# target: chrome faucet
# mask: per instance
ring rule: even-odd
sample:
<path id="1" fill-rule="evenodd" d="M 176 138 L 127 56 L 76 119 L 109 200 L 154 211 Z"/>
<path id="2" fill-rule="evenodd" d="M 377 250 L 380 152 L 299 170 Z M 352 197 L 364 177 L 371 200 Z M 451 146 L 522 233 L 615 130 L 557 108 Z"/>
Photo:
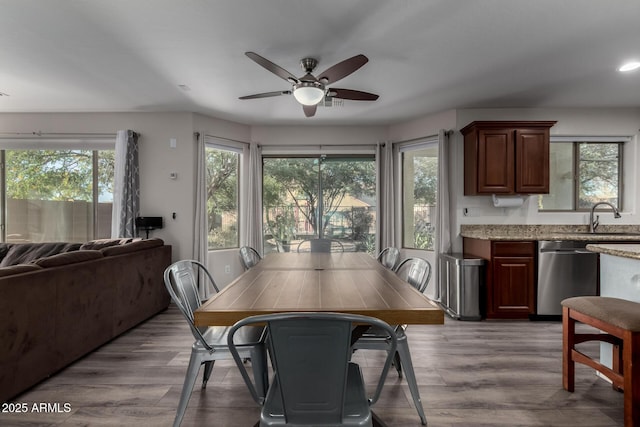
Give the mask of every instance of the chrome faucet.
<path id="1" fill-rule="evenodd" d="M 591 233 L 595 233 L 597 228 L 599 224 L 599 216 L 595 214 L 595 220 L 594 217 L 594 213 L 597 206 L 602 205 L 608 205 L 613 210 L 614 218 L 622 218 L 618 210 L 615 206 L 610 203 L 606 202 L 599 202 L 594 204 L 591 208 L 590 214 L 589 225 L 590 226 L 589 231 Z"/>

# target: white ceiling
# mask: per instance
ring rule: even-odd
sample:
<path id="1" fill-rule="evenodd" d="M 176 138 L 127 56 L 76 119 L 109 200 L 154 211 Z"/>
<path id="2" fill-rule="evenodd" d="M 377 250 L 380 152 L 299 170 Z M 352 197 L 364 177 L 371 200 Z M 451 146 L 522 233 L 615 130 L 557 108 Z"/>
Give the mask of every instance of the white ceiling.
<path id="1" fill-rule="evenodd" d="M 0 93 L 0 112 L 191 111 L 248 124 L 392 124 L 454 108 L 525 107 L 640 107 L 640 71 L 624 74 L 616 70 L 625 60 L 640 60 L 640 0 L 329 0 L 0 0 Z M 380 94 L 376 102 L 345 101 L 342 107 L 319 108 L 315 117 L 307 119 L 292 96 L 239 101 L 238 96 L 289 89 L 288 83 L 262 68 L 243 54 L 252 50 L 300 77 L 299 59 L 310 56 L 319 59 L 317 73 L 356 54 L 365 54 L 370 62 L 334 86 Z"/>

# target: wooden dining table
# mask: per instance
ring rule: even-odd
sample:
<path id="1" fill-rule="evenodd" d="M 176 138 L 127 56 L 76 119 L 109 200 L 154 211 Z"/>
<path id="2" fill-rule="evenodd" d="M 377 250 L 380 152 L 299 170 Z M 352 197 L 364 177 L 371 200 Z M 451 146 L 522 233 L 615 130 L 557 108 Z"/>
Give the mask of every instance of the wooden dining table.
<path id="1" fill-rule="evenodd" d="M 255 315 L 289 312 L 335 312 L 357 314 L 379 318 L 390 324 L 444 324 L 444 312 L 435 303 L 366 253 L 346 252 L 342 253 L 270 253 L 255 266 L 245 272 L 206 302 L 194 312 L 195 326 L 229 326 L 244 318 Z"/>

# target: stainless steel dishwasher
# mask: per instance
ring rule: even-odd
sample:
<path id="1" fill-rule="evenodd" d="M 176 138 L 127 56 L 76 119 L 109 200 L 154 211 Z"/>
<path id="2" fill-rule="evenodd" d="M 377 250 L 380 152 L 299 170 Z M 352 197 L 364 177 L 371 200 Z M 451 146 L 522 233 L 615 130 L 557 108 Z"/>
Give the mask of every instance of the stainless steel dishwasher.
<path id="1" fill-rule="evenodd" d="M 547 316 L 562 316 L 561 300 L 572 296 L 593 295 L 598 295 L 598 255 L 585 249 L 586 245 L 592 242 L 582 241 L 538 241 L 538 273 L 537 306 L 536 313 L 538 317 Z"/>

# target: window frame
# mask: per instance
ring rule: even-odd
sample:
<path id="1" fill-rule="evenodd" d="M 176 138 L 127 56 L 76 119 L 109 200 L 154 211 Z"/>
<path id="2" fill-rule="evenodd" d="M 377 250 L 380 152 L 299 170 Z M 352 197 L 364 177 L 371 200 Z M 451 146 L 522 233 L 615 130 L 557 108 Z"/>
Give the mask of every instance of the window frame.
<path id="1" fill-rule="evenodd" d="M 235 249 L 239 249 L 241 238 L 242 211 L 241 206 L 243 198 L 242 196 L 243 192 L 243 174 L 244 160 L 243 155 L 247 144 L 205 135 L 205 168 L 206 166 L 206 151 L 209 149 L 231 152 L 237 154 L 237 167 L 236 199 L 237 236 L 235 246 L 219 247 L 210 247 L 209 242 L 209 232 L 208 229 L 206 235 L 207 243 L 207 252 L 223 251 Z M 209 200 L 204 200 L 205 207 Z"/>
<path id="2" fill-rule="evenodd" d="M 417 250 L 423 250 L 429 252 L 435 252 L 436 248 L 424 249 L 415 247 L 415 241 L 408 247 L 406 240 L 406 218 L 405 213 L 407 208 L 405 202 L 405 189 L 404 156 L 406 152 L 418 151 L 431 148 L 439 149 L 438 135 L 406 143 L 401 143 L 398 147 L 398 163 L 399 167 L 400 189 L 399 193 L 400 205 L 400 213 L 401 223 L 400 227 L 401 245 L 402 249 Z M 434 204 L 434 209 L 437 209 L 437 193 L 436 194 L 436 204 Z M 437 162 L 440 162 L 440 154 L 438 151 Z M 436 179 L 439 179 L 436 169 Z M 415 234 L 415 220 L 413 229 Z M 434 243 L 435 241 L 435 230 L 434 232 Z"/>
<path id="3" fill-rule="evenodd" d="M 624 155 L 626 143 L 631 141 L 631 137 L 621 136 L 551 136 L 550 140 L 550 144 L 571 144 L 573 174 L 572 179 L 572 192 L 571 209 L 537 209 L 541 213 L 565 213 L 588 212 L 590 208 L 579 208 L 580 188 L 579 178 L 580 174 L 580 144 L 616 144 L 618 147 L 618 209 L 622 211 L 625 205 L 625 200 L 624 195 L 625 191 L 624 174 Z M 540 195 L 541 198 L 545 195 Z"/>
<path id="4" fill-rule="evenodd" d="M 276 159 L 309 159 L 318 160 L 318 173 L 320 173 L 320 163 L 325 161 L 329 162 L 334 161 L 370 161 L 374 168 L 374 179 L 376 188 L 374 192 L 376 200 L 374 221 L 378 221 L 379 215 L 378 184 L 377 158 L 375 153 L 367 147 L 338 146 L 327 149 L 327 145 L 320 148 L 302 146 L 283 149 L 279 147 L 267 147 L 263 150 L 262 157 L 262 171 L 263 185 L 262 189 L 264 193 L 264 172 L 265 161 Z M 263 195 L 262 202 L 262 212 L 263 216 L 262 227 L 262 235 L 265 236 L 265 221 L 264 216 L 265 208 Z M 372 233 L 375 237 L 374 252 L 377 251 L 379 242 L 377 233 Z M 321 229 L 325 222 L 324 218 L 317 217 L 316 222 Z M 267 253 L 266 239 L 263 243 L 263 251 Z M 322 207 L 322 201 L 319 202 L 318 207 Z M 378 223 L 372 227 L 377 230 Z"/>
<path id="5" fill-rule="evenodd" d="M 100 151 L 114 151 L 116 143 L 116 134 L 74 134 L 52 135 L 35 133 L 28 136 L 19 135 L 8 137 L 0 137 L 0 196 L 2 200 L 0 212 L 0 242 L 7 242 L 7 234 L 8 228 L 7 219 L 6 152 L 19 150 L 26 151 L 34 151 L 79 150 L 91 152 L 92 156 L 92 201 L 93 207 L 90 220 L 92 221 L 91 236 L 87 236 L 90 240 L 103 237 L 98 235 L 99 222 L 98 218 L 99 206 L 99 182 L 98 159 Z"/>

